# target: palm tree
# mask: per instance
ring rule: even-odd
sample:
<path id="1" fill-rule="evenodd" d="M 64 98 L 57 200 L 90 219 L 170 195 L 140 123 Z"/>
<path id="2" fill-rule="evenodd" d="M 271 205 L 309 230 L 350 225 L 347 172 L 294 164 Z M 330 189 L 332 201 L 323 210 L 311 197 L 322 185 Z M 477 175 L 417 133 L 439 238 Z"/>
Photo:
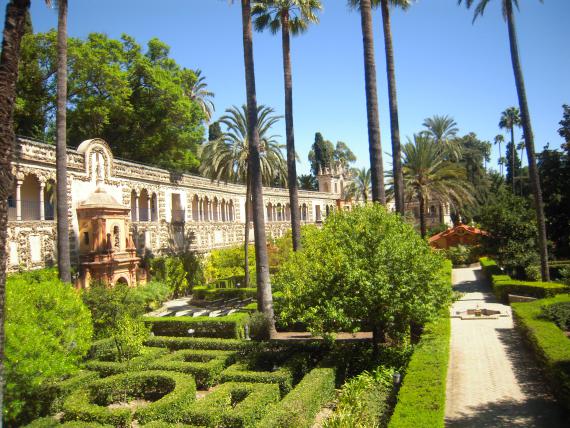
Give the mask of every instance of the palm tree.
<path id="1" fill-rule="evenodd" d="M 289 197 L 291 209 L 291 221 L 293 250 L 297 251 L 301 245 L 300 222 L 300 211 L 295 208 L 299 206 L 298 193 L 298 186 L 296 168 L 296 156 L 294 139 L 293 110 L 292 73 L 290 46 L 290 35 L 294 36 L 306 32 L 310 23 L 318 23 L 318 12 L 322 7 L 319 0 L 262 0 L 253 4 L 252 13 L 255 18 L 255 27 L 259 32 L 269 28 L 274 35 L 281 28 L 284 80 L 287 159 Z"/>
<path id="2" fill-rule="evenodd" d="M 247 106 L 248 121 L 247 122 L 249 151 L 248 162 L 248 175 L 251 187 L 256 258 L 256 268 L 258 308 L 264 315 L 268 321 L 268 328 L 270 336 L 274 334 L 275 327 L 273 301 L 269 273 L 269 267 L 265 229 L 263 194 L 260 161 L 260 142 L 257 124 L 257 106 L 253 52 L 251 12 L 250 0 L 241 0 L 242 29 L 244 52 L 244 67 L 246 84 Z"/>
<path id="3" fill-rule="evenodd" d="M 205 76 L 202 75 L 202 71 L 199 69 L 195 69 L 197 70 L 193 70 L 196 79 L 190 88 L 189 98 L 197 102 L 204 114 L 206 119 L 206 122 L 210 122 L 212 115 L 215 110 L 215 107 L 212 99 L 215 96 L 213 92 L 207 90 L 207 84 L 205 81 Z"/>
<path id="4" fill-rule="evenodd" d="M 249 245 L 249 229 L 250 221 L 249 217 L 251 200 L 251 183 L 249 179 L 248 170 L 249 149 L 247 127 L 247 107 L 243 104 L 241 108 L 234 106 L 226 110 L 226 114 L 220 118 L 219 122 L 226 126 L 226 131 L 221 138 L 209 141 L 202 147 L 200 172 L 205 176 L 214 180 L 238 183 L 246 183 L 245 235 L 244 240 L 245 263 L 244 267 L 245 275 L 244 281 L 246 288 L 249 284 L 250 278 L 248 261 Z M 274 183 L 276 178 L 284 183 L 286 175 L 286 165 L 281 151 L 282 145 L 278 144 L 276 135 L 269 135 L 270 129 L 282 118 L 275 115 L 272 108 L 258 105 L 257 123 L 260 142 L 260 157 L 262 181 L 266 186 Z"/>
<path id="5" fill-rule="evenodd" d="M 67 154 L 66 137 L 67 89 L 67 10 L 68 4 L 67 0 L 55 0 L 54 3 L 58 10 L 57 57 L 57 98 L 56 121 L 56 179 L 57 255 L 59 278 L 65 282 L 71 282 L 71 267 L 69 241 L 68 205 L 67 190 Z M 52 0 L 45 0 L 47 5 L 51 8 Z"/>
<path id="6" fill-rule="evenodd" d="M 15 138 L 13 122 L 13 115 L 16 97 L 16 84 L 18 77 L 18 67 L 20 52 L 20 43 L 24 33 L 26 20 L 30 5 L 30 0 L 12 0 L 7 3 L 2 43 L 2 49 L 0 55 L 0 249 L 0 309 L 0 412 L 3 408 L 4 374 L 4 342 L 5 296 L 6 272 L 6 252 L 8 213 L 8 206 L 7 202 L 14 178 L 12 174 L 11 163 L 15 147 Z"/>
<path id="7" fill-rule="evenodd" d="M 355 186 L 355 195 L 357 202 L 361 197 L 365 204 L 367 203 L 371 192 L 371 170 L 368 168 L 363 168 L 359 169 L 354 167 L 353 172 L 353 182 Z"/>
<path id="8" fill-rule="evenodd" d="M 504 141 L 504 136 L 500 134 L 499 134 L 495 136 L 494 140 L 494 144 L 499 146 L 499 161 L 502 157 L 502 154 L 501 145 Z M 502 177 L 503 175 L 503 169 L 502 164 L 503 163 L 499 162 L 500 168 L 500 173 Z"/>
<path id="9" fill-rule="evenodd" d="M 386 68 L 387 74 L 389 103 L 391 134 L 393 166 L 393 179 L 394 195 L 396 211 L 403 216 L 405 214 L 404 199 L 404 188 L 401 157 L 401 149 L 397 100 L 396 80 L 395 73 L 395 64 L 392 40 L 390 13 L 390 5 L 396 6 L 406 10 L 411 4 L 413 0 L 373 0 L 373 5 L 380 4 L 382 13 L 385 52 L 386 58 Z"/>
<path id="10" fill-rule="evenodd" d="M 499 123 L 499 127 L 502 129 L 509 129 L 511 136 L 511 160 L 510 164 L 512 191 L 514 195 L 515 192 L 515 152 L 514 129 L 515 126 L 520 126 L 521 121 L 520 118 L 519 109 L 515 107 L 509 107 L 501 113 L 501 117 Z"/>
<path id="11" fill-rule="evenodd" d="M 523 166 L 524 155 L 525 145 L 525 141 L 521 140 L 518 144 L 516 148 L 521 151 L 520 158 L 521 160 L 520 177 L 519 176 L 520 184 L 521 196 L 523 196 L 523 184 L 524 174 L 522 166 Z"/>
<path id="12" fill-rule="evenodd" d="M 543 281 L 549 281 L 550 278 L 548 264 L 548 258 L 547 241 L 542 194 L 535 153 L 534 140 L 523 74 L 518 51 L 518 45 L 514 14 L 513 7 L 513 3 L 518 9 L 518 0 L 501 0 L 503 16 L 507 23 L 509 38 L 511 58 L 521 115 L 521 119 L 524 137 L 526 145 L 530 179 L 533 191 L 539 236 L 539 247 L 541 258 L 541 275 Z M 483 13 L 490 0 L 479 0 L 474 12 L 473 22 Z M 465 0 L 467 8 L 471 7 L 475 0 Z M 462 0 L 457 0 L 460 5 Z"/>
<path id="13" fill-rule="evenodd" d="M 490 160 L 492 144 L 488 141 L 484 141 L 484 168 L 486 172 L 487 170 L 487 164 Z"/>
<path id="14" fill-rule="evenodd" d="M 364 56 L 365 82 L 365 91 L 366 95 L 369 148 L 371 169 L 372 199 L 375 202 L 379 202 L 383 205 L 387 204 L 385 192 L 379 118 L 376 77 L 376 70 L 374 54 L 374 44 L 371 0 L 349 0 L 349 6 L 360 9 L 363 40 Z"/>
<path id="15" fill-rule="evenodd" d="M 442 145 L 425 133 L 415 134 L 413 141 L 409 139 L 403 147 L 403 165 L 404 181 L 406 188 L 406 199 L 410 201 L 417 200 L 419 204 L 420 216 L 420 229 L 422 238 L 426 236 L 426 205 L 429 201 L 436 200 L 441 203 L 447 203 L 454 206 L 462 206 L 465 202 L 473 202 L 472 187 L 466 179 L 466 173 L 465 168 L 456 162 L 450 162 L 447 158 L 447 154 Z"/>
<path id="16" fill-rule="evenodd" d="M 507 161 L 506 157 L 502 156 L 498 158 L 498 164 L 500 167 L 501 175 L 503 175 L 504 164 L 505 166 L 507 162 Z"/>
<path id="17" fill-rule="evenodd" d="M 435 115 L 424 120 L 423 125 L 436 143 L 442 145 L 451 159 L 458 160 L 461 156 L 461 147 L 459 144 L 457 139 L 455 138 L 459 130 L 455 121 L 451 116 L 445 115 Z"/>

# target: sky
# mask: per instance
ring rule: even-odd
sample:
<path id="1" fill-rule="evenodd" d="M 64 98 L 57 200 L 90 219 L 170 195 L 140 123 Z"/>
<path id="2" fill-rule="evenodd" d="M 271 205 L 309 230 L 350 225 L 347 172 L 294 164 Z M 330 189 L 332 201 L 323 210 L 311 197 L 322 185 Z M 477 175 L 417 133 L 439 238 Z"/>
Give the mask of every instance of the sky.
<path id="1" fill-rule="evenodd" d="M 422 122 L 428 116 L 448 114 L 455 119 L 462 135 L 474 131 L 480 139 L 492 141 L 501 131 L 498 126 L 501 111 L 518 103 L 510 58 L 506 23 L 502 19 L 499 0 L 492 0 L 483 16 L 472 25 L 473 11 L 457 5 L 457 0 L 419 0 L 407 11 L 393 10 L 392 21 L 399 109 L 400 133 L 403 139 L 422 129 Z M 70 0 L 68 30 L 70 36 L 84 38 L 91 32 L 103 32 L 116 39 L 126 32 L 143 45 L 156 36 L 171 47 L 171 56 L 183 67 L 202 70 L 209 87 L 215 94 L 216 120 L 229 106 L 245 104 L 245 85 L 241 31 L 240 2 L 223 0 L 97 0 Z M 319 24 L 312 26 L 306 33 L 291 40 L 292 58 L 295 142 L 300 159 L 298 173 L 308 173 L 310 168 L 307 157 L 316 132 L 321 132 L 326 140 L 346 142 L 357 155 L 357 167 L 369 167 L 369 159 L 365 103 L 363 50 L 359 13 L 349 10 L 346 0 L 324 0 Z M 549 142 L 551 148 L 558 148 L 563 141 L 557 132 L 562 115 L 562 103 L 570 104 L 570 25 L 570 0 L 520 0 L 521 11 L 516 14 L 520 50 L 537 150 Z M 254 54 L 258 103 L 273 107 L 279 115 L 284 113 L 281 37 L 267 32 L 254 34 Z M 385 167 L 391 169 L 391 151 L 387 88 L 381 14 L 376 10 L 373 18 L 381 133 Z M 42 32 L 57 27 L 57 12 L 46 7 L 44 1 L 33 1 L 32 18 L 34 31 Z M 283 119 L 274 131 L 285 141 L 285 125 Z M 495 145 L 491 165 L 496 167 L 498 149 Z M 517 142 L 521 139 L 521 130 L 515 130 Z M 0 0 L 3 11 L 8 0 Z"/>

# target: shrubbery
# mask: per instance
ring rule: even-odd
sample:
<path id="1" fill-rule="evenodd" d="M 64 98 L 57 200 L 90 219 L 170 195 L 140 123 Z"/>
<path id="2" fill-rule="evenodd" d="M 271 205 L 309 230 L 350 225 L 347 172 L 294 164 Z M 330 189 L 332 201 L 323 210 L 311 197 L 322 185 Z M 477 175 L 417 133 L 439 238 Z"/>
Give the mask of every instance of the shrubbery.
<path id="1" fill-rule="evenodd" d="M 90 347 L 93 330 L 89 311 L 82 302 L 78 292 L 70 285 L 59 282 L 56 270 L 41 270 L 9 276 L 6 285 L 5 358 L 4 362 L 6 379 L 5 392 L 4 420 L 7 424 L 18 425 L 37 417 L 38 413 L 45 404 L 40 396 L 44 389 L 49 383 L 68 376 L 77 371 L 79 363 Z"/>
<path id="2" fill-rule="evenodd" d="M 243 300 L 247 298 L 251 298 L 255 299 L 257 296 L 257 288 L 213 288 L 205 286 L 198 286 L 193 288 L 193 298 L 201 300 L 203 299 L 207 300 L 228 299 L 238 298 Z"/>
<path id="3" fill-rule="evenodd" d="M 257 346 L 255 343 L 236 339 L 202 338 L 186 337 L 153 336 L 149 338 L 145 341 L 145 345 L 152 347 L 164 347 L 171 350 L 190 349 L 229 350 L 241 350 L 250 348 L 252 346 Z"/>
<path id="4" fill-rule="evenodd" d="M 562 302 L 543 307 L 544 315 L 565 331 L 570 331 L 570 302 Z"/>
<path id="5" fill-rule="evenodd" d="M 206 337 L 229 338 L 245 338 L 245 332 L 244 327 L 248 324 L 249 316 L 247 313 L 233 313 L 235 314 L 218 317 L 210 317 L 206 316 L 196 317 L 188 317 L 184 316 L 178 317 L 145 317 L 144 320 L 150 327 L 152 332 L 158 336 L 176 336 L 183 337 L 187 336 Z M 194 330 L 193 333 L 189 333 L 190 329 Z"/>
<path id="6" fill-rule="evenodd" d="M 187 277 L 187 271 L 185 270 L 183 260 L 179 257 L 171 256 L 146 259 L 149 266 L 150 275 L 152 279 L 164 283 L 169 287 L 171 294 L 176 297 L 184 295 L 189 291 L 190 287 Z"/>
<path id="7" fill-rule="evenodd" d="M 212 250 L 204 262 L 204 278 L 206 283 L 212 283 L 220 279 L 224 279 L 234 277 L 243 277 L 245 273 L 244 266 L 245 265 L 244 250 L 244 246 L 238 246 L 232 248 Z M 254 277 L 256 268 L 255 263 L 255 249 L 253 245 L 250 245 L 248 251 L 248 261 L 249 271 L 252 278 Z M 247 284 L 240 283 L 240 287 L 247 287 Z"/>
<path id="8" fill-rule="evenodd" d="M 473 246 L 457 245 L 445 250 L 446 257 L 451 260 L 453 266 L 458 266 L 465 265 L 477 262 L 482 251 L 480 246 Z"/>

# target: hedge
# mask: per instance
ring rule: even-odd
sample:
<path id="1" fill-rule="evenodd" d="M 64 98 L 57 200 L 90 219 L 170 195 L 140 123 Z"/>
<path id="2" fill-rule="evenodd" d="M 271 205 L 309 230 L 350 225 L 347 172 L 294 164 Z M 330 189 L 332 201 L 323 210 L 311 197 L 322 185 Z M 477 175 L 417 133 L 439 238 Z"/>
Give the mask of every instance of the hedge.
<path id="1" fill-rule="evenodd" d="M 560 295 L 553 298 L 524 303 L 512 303 L 512 310 L 516 327 L 523 332 L 526 339 L 530 344 L 540 364 L 543 369 L 555 395 L 566 408 L 570 410 L 570 341 L 559 327 L 544 316 L 542 308 L 555 304 L 565 302 L 570 302 L 570 295 Z"/>
<path id="2" fill-rule="evenodd" d="M 179 423 L 169 423 L 161 421 L 153 421 L 149 423 L 142 426 L 142 428 L 207 428 L 203 426 L 198 426 Z"/>
<path id="3" fill-rule="evenodd" d="M 178 337 L 164 336 L 155 336 L 149 338 L 144 342 L 146 346 L 155 347 L 164 347 L 171 350 L 192 349 L 219 350 L 244 350 L 258 345 L 254 342 L 236 339 L 201 338 Z"/>
<path id="4" fill-rule="evenodd" d="M 53 417 L 44 417 L 33 421 L 29 424 L 24 427 L 27 428 L 87 428 L 113 428 L 113 425 L 104 425 L 91 422 L 75 421 L 68 422 L 61 424 L 59 420 L 58 420 Z"/>
<path id="5" fill-rule="evenodd" d="M 153 362 L 149 367 L 150 369 L 163 370 L 171 370 L 190 374 L 194 376 L 198 388 L 202 389 L 206 389 L 217 383 L 221 373 L 227 366 L 227 365 L 235 360 L 236 351 L 204 350 L 178 350 Z"/>
<path id="6" fill-rule="evenodd" d="M 192 294 L 193 299 L 204 300 L 230 299 L 237 298 L 244 300 L 248 298 L 253 298 L 254 300 L 257 296 L 257 288 L 211 288 L 204 286 L 193 287 Z"/>
<path id="7" fill-rule="evenodd" d="M 100 377 L 98 372 L 86 370 L 82 370 L 67 379 L 52 383 L 49 384 L 42 395 L 42 399 L 45 405 L 46 409 L 44 414 L 51 414 L 58 413 L 61 409 L 64 399 L 75 390 Z"/>
<path id="8" fill-rule="evenodd" d="M 231 315 L 218 317 L 210 317 L 206 316 L 196 317 L 188 317 L 184 316 L 178 317 L 144 317 L 145 323 L 151 327 L 151 331 L 156 335 L 163 336 L 169 336 L 188 337 L 190 329 L 194 330 L 193 336 L 200 337 L 231 338 L 236 338 L 241 339 L 245 338 L 245 327 L 249 320 L 249 315 L 245 313 L 236 313 Z"/>
<path id="9" fill-rule="evenodd" d="M 278 386 L 274 384 L 248 383 L 241 383 L 229 382 L 221 385 L 205 397 L 197 401 L 186 410 L 183 422 L 214 427 L 236 428 L 253 427 L 256 423 L 267 411 L 270 404 L 277 402 L 281 398 Z"/>
<path id="10" fill-rule="evenodd" d="M 423 335 L 413 354 L 404 377 L 394 412 L 389 424 L 388 428 L 418 428 L 427 427 L 432 428 L 444 426 L 444 421 L 446 390 L 446 382 L 449 354 L 450 332 L 450 320 L 447 315 L 442 317 L 426 325 Z"/>
<path id="11" fill-rule="evenodd" d="M 486 275 L 491 281 L 493 289 L 495 295 L 500 301 L 507 302 L 509 294 L 528 296 L 538 298 L 550 297 L 570 291 L 570 287 L 563 284 L 549 282 L 527 281 L 521 281 L 513 279 L 508 275 L 504 274 L 494 260 L 484 257 L 479 260 L 483 270 Z"/>
<path id="12" fill-rule="evenodd" d="M 270 408 L 266 416 L 256 425 L 261 428 L 271 427 L 280 428 L 308 428 L 313 425 L 316 415 L 324 405 L 333 399 L 335 395 L 335 369 L 326 367 L 317 367 L 307 374 L 284 399 Z"/>
<path id="13" fill-rule="evenodd" d="M 250 363 L 244 362 L 238 362 L 225 369 L 221 374 L 220 382 L 244 382 L 267 383 L 274 383 L 278 384 L 282 396 L 288 393 L 296 382 L 306 371 L 308 356 L 305 354 L 298 354 L 289 359 L 276 370 L 270 371 L 256 370 L 257 367 Z"/>
<path id="14" fill-rule="evenodd" d="M 121 373 L 139 371 L 145 369 L 156 359 L 168 353 L 168 349 L 157 347 L 143 347 L 141 355 L 133 358 L 129 362 L 90 360 L 85 363 L 85 367 L 90 370 L 98 372 L 103 377 L 119 374 Z"/>
<path id="15" fill-rule="evenodd" d="M 64 401 L 63 408 L 66 421 L 71 420 L 109 424 L 119 427 L 130 427 L 133 417 L 143 424 L 150 421 L 167 417 L 172 421 L 178 421 L 186 407 L 195 400 L 196 386 L 192 376 L 168 371 L 145 371 L 147 372 L 127 373 L 113 376 L 103 379 L 97 380 L 74 392 Z M 108 404 L 126 398 L 141 398 L 152 399 L 160 396 L 158 400 L 138 409 L 133 414 L 129 408 L 106 408 Z"/>

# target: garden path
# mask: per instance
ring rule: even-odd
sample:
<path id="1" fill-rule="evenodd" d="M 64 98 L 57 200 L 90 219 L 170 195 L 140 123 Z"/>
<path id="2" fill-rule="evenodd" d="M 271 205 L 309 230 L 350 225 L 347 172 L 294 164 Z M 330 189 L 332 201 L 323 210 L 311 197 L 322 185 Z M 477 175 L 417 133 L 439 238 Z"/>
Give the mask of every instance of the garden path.
<path id="1" fill-rule="evenodd" d="M 480 267 L 453 269 L 454 289 L 466 294 L 452 305 L 451 314 L 476 307 L 500 310 L 510 316 L 496 319 L 463 320 L 459 318 L 451 318 L 451 335 L 450 358 L 447 380 L 446 409 L 446 427 L 547 427 L 552 428 L 570 426 L 565 412 L 561 409 L 545 386 L 541 373 L 514 326 L 509 306 L 497 303 L 486 280 L 483 275 Z"/>

